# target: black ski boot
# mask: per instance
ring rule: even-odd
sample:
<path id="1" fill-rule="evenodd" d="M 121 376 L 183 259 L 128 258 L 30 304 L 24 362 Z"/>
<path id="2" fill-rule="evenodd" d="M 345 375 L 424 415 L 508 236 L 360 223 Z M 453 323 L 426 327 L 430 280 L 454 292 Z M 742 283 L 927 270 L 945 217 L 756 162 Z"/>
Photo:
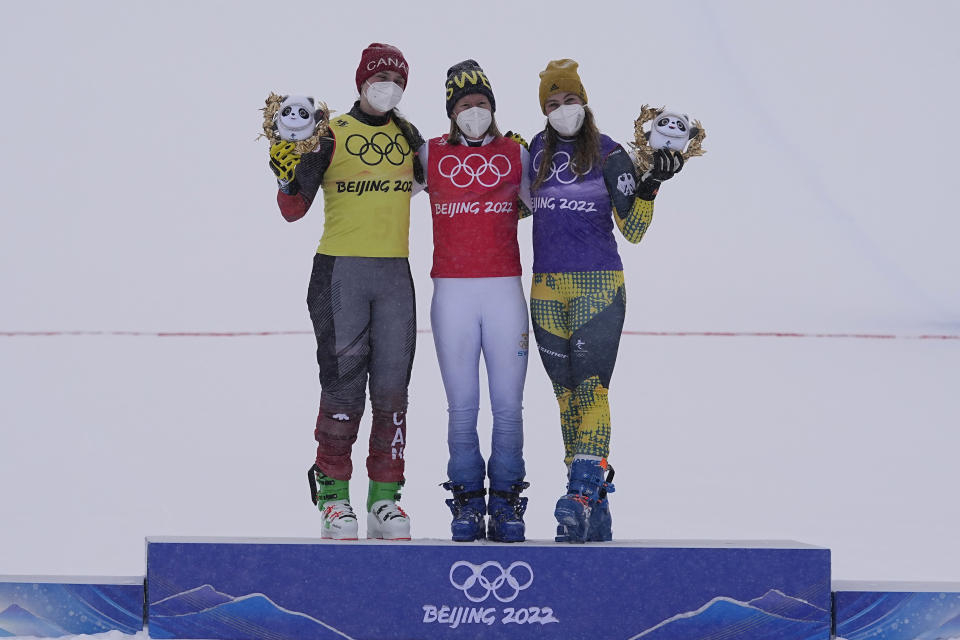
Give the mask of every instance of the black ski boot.
<path id="1" fill-rule="evenodd" d="M 528 498 L 521 498 L 519 494 L 530 486 L 528 482 L 521 482 L 508 485 L 508 489 L 501 489 L 497 483 L 491 483 L 490 495 L 488 505 L 489 520 L 488 527 L 488 537 L 491 541 L 508 543 L 525 541 L 525 524 L 523 520 L 523 516 L 527 506 Z"/>
<path id="2" fill-rule="evenodd" d="M 445 489 L 453 492 L 453 498 L 444 500 L 454 516 L 451 524 L 452 540 L 466 542 L 474 541 L 485 537 L 484 517 L 486 513 L 486 505 L 484 499 L 486 492 L 482 482 L 468 483 L 458 483 L 451 480 L 440 485 Z"/>
<path id="3" fill-rule="evenodd" d="M 615 487 L 612 482 L 614 475 L 614 468 L 608 465 L 606 479 L 600 487 L 596 504 L 592 507 L 589 519 L 589 525 L 587 541 L 594 541 L 603 542 L 612 540 L 612 521 L 607 494 L 615 491 Z"/>

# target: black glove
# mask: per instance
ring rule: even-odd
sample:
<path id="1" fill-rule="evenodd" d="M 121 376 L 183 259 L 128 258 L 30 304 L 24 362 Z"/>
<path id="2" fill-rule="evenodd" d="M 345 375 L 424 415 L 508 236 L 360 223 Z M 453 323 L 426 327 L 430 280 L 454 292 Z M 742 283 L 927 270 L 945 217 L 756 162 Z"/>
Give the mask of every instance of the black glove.
<path id="1" fill-rule="evenodd" d="M 529 150 L 529 146 L 527 142 L 523 137 L 518 134 L 511 131 L 508 131 L 502 136 L 513 140 L 525 148 Z"/>
<path id="2" fill-rule="evenodd" d="M 651 178 L 660 181 L 667 180 L 671 178 L 683 168 L 684 161 L 681 153 L 675 150 L 663 149 L 659 149 L 654 152 L 651 168 L 648 172 Z"/>

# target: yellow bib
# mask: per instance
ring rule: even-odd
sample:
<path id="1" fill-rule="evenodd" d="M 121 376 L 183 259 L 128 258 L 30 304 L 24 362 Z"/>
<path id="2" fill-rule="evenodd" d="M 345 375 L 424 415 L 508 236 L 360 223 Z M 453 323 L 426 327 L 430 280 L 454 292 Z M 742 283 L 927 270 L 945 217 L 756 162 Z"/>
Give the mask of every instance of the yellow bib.
<path id="1" fill-rule="evenodd" d="M 334 153 L 322 181 L 325 213 L 324 229 L 317 253 L 339 256 L 389 257 L 407 257 L 410 205 L 413 176 L 413 151 L 393 120 L 384 125 L 375 127 L 365 124 L 350 115 L 335 117 L 329 124 L 335 139 Z"/>

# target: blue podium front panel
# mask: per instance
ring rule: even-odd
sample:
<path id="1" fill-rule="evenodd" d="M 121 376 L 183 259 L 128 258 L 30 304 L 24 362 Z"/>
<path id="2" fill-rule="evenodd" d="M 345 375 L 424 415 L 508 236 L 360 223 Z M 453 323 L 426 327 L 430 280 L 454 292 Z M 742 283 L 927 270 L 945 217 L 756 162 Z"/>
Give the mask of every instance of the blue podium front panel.
<path id="1" fill-rule="evenodd" d="M 397 543 L 290 540 L 156 538 L 147 540 L 148 623 L 152 638 L 400 640 L 497 638 L 518 639 L 643 638 L 647 640 L 677 640 L 721 637 L 727 640 L 828 640 L 830 630 L 830 550 L 793 543 L 690 543 L 624 542 L 578 545 L 530 542 L 512 545 L 421 540 Z"/>
<path id="2" fill-rule="evenodd" d="M 849 640 L 940 640 L 960 638 L 960 583 L 865 582 L 853 581 L 839 581 L 834 584 L 835 630 L 838 638 Z"/>
<path id="3" fill-rule="evenodd" d="M 143 576 L 115 578 L 97 577 L 66 577 L 0 576 L 0 638 L 16 636 L 51 637 L 119 631 L 126 634 L 135 634 L 143 629 L 144 601 L 144 580 Z"/>

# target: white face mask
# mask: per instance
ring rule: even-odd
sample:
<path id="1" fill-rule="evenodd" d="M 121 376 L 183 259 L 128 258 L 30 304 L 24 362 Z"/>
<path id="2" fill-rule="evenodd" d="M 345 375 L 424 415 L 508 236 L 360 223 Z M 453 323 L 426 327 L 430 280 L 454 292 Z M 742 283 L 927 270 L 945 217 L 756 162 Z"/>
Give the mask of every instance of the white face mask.
<path id="1" fill-rule="evenodd" d="M 551 125 L 561 136 L 570 137 L 576 134 L 582 126 L 585 118 L 585 113 L 583 105 L 577 104 L 561 105 L 548 115 L 548 120 Z"/>
<path id="2" fill-rule="evenodd" d="M 379 82 L 370 83 L 366 89 L 365 96 L 370 106 L 375 110 L 381 113 L 386 113 L 398 105 L 401 100 L 404 89 L 392 82 L 383 81 Z"/>
<path id="3" fill-rule="evenodd" d="M 456 118 L 456 122 L 461 131 L 469 138 L 477 139 L 482 137 L 488 130 L 492 121 L 492 115 L 489 109 L 481 107 L 472 107 L 459 113 Z"/>

